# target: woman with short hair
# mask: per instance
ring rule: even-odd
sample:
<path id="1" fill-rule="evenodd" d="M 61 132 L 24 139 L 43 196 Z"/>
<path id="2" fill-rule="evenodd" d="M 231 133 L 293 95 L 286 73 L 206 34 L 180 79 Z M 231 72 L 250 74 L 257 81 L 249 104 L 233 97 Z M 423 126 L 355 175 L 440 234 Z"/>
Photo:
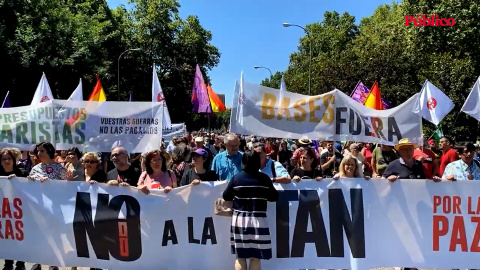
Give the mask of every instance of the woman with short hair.
<path id="1" fill-rule="evenodd" d="M 201 181 L 215 181 L 219 180 L 219 178 L 215 171 L 212 171 L 208 157 L 208 153 L 205 149 L 199 148 L 191 153 L 192 159 L 192 163 L 193 167 L 186 171 L 185 172 L 180 183 L 180 186 L 189 185 L 189 184 L 196 185 L 200 184 Z"/>
<path id="2" fill-rule="evenodd" d="M 98 154 L 94 152 L 88 152 L 84 154 L 82 158 L 82 162 L 84 167 L 84 178 L 83 180 L 92 184 L 96 182 L 105 183 L 107 182 L 107 177 L 105 173 L 100 169 L 101 163 L 101 162 L 100 158 Z"/>
<path id="3" fill-rule="evenodd" d="M 55 149 L 53 145 L 49 142 L 42 142 L 37 144 L 33 152 L 36 158 L 40 159 L 40 163 L 34 166 L 31 171 L 28 177 L 31 180 L 39 180 L 43 182 L 49 179 L 62 180 L 66 180 L 68 179 L 73 180 L 73 173 L 66 170 L 61 164 L 54 161 L 55 153 Z"/>

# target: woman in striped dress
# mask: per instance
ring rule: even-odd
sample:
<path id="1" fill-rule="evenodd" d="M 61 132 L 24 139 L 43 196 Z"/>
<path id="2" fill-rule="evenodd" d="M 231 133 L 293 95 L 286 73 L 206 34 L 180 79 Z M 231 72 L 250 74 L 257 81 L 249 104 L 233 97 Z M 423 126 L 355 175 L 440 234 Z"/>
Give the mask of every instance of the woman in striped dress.
<path id="1" fill-rule="evenodd" d="M 254 151 L 248 150 L 244 153 L 242 160 L 242 172 L 236 175 L 232 178 L 223 194 L 223 198 L 227 201 L 233 201 L 233 212 L 231 230 L 231 245 L 232 253 L 238 255 L 235 264 L 235 270 L 248 269 L 246 259 L 249 258 L 249 269 L 261 269 L 260 259 L 270 259 L 272 255 L 270 234 L 266 214 L 268 201 L 276 201 L 278 197 L 278 193 L 274 187 L 270 178 L 265 174 L 259 172 L 260 166 L 260 157 L 258 153 Z"/>

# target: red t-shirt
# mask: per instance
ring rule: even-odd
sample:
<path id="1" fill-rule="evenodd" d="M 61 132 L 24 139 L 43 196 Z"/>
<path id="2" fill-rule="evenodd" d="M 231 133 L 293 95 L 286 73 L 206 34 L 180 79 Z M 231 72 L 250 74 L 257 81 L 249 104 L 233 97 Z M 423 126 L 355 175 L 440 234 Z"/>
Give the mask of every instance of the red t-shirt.
<path id="1" fill-rule="evenodd" d="M 417 159 L 423 155 L 424 159 L 422 163 L 424 170 L 425 176 L 429 179 L 431 179 L 433 175 L 433 163 L 435 159 L 435 155 L 433 151 L 429 150 L 430 149 L 423 148 L 423 152 L 421 149 L 418 148 L 414 150 L 413 159 Z"/>
<path id="2" fill-rule="evenodd" d="M 443 175 L 445 169 L 448 164 L 459 159 L 458 153 L 452 148 L 451 148 L 445 152 L 442 152 L 442 154 L 440 160 L 440 166 L 439 171 L 438 173 L 440 177 Z"/>

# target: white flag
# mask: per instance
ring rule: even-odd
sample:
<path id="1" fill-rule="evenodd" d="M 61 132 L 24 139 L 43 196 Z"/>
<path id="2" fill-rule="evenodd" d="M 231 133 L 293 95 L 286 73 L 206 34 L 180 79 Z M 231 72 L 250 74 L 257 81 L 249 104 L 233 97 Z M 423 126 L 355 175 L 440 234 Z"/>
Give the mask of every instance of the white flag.
<path id="1" fill-rule="evenodd" d="M 32 100 L 31 105 L 37 104 L 51 100 L 55 99 L 54 98 L 51 91 L 50 87 L 46 78 L 45 73 L 43 73 L 42 77 L 37 87 L 36 91 Z"/>
<path id="2" fill-rule="evenodd" d="M 83 101 L 83 94 L 82 81 L 80 78 L 80 81 L 77 87 L 68 99 L 69 100 L 79 101 Z"/>
<path id="3" fill-rule="evenodd" d="M 280 101 L 280 105 L 283 99 L 284 93 L 287 91 L 284 80 L 284 75 L 282 75 L 281 80 L 280 95 L 279 97 Z"/>
<path id="4" fill-rule="evenodd" d="M 454 108 L 453 102 L 444 93 L 431 83 L 427 80 L 424 85 L 421 91 L 419 98 L 419 108 L 421 116 L 425 119 L 431 122 L 436 125 Z"/>
<path id="5" fill-rule="evenodd" d="M 152 90 L 152 102 L 163 102 L 164 107 L 163 108 L 163 126 L 166 127 L 171 127 L 171 121 L 166 102 L 160 83 L 158 77 L 155 67 L 155 65 L 153 65 L 153 69 Z"/>
<path id="6" fill-rule="evenodd" d="M 472 90 L 469 95 L 465 101 L 464 105 L 462 106 L 461 111 L 462 111 L 480 121 L 480 76 L 475 83 Z"/>

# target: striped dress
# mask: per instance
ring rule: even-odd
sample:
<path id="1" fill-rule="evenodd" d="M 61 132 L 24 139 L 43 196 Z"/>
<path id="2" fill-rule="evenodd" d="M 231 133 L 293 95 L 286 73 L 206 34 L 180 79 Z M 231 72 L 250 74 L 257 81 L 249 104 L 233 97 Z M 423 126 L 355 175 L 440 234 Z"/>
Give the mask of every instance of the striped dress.
<path id="1" fill-rule="evenodd" d="M 274 187 L 272 181 L 266 174 L 260 173 L 249 174 L 245 172 L 241 172 L 233 177 L 223 194 L 223 198 L 227 201 L 233 201 L 233 213 L 231 227 L 231 250 L 233 254 L 237 254 L 237 258 L 249 258 L 268 259 L 272 258 L 271 239 L 266 214 L 268 201 L 276 201 L 278 197 L 278 193 Z"/>

